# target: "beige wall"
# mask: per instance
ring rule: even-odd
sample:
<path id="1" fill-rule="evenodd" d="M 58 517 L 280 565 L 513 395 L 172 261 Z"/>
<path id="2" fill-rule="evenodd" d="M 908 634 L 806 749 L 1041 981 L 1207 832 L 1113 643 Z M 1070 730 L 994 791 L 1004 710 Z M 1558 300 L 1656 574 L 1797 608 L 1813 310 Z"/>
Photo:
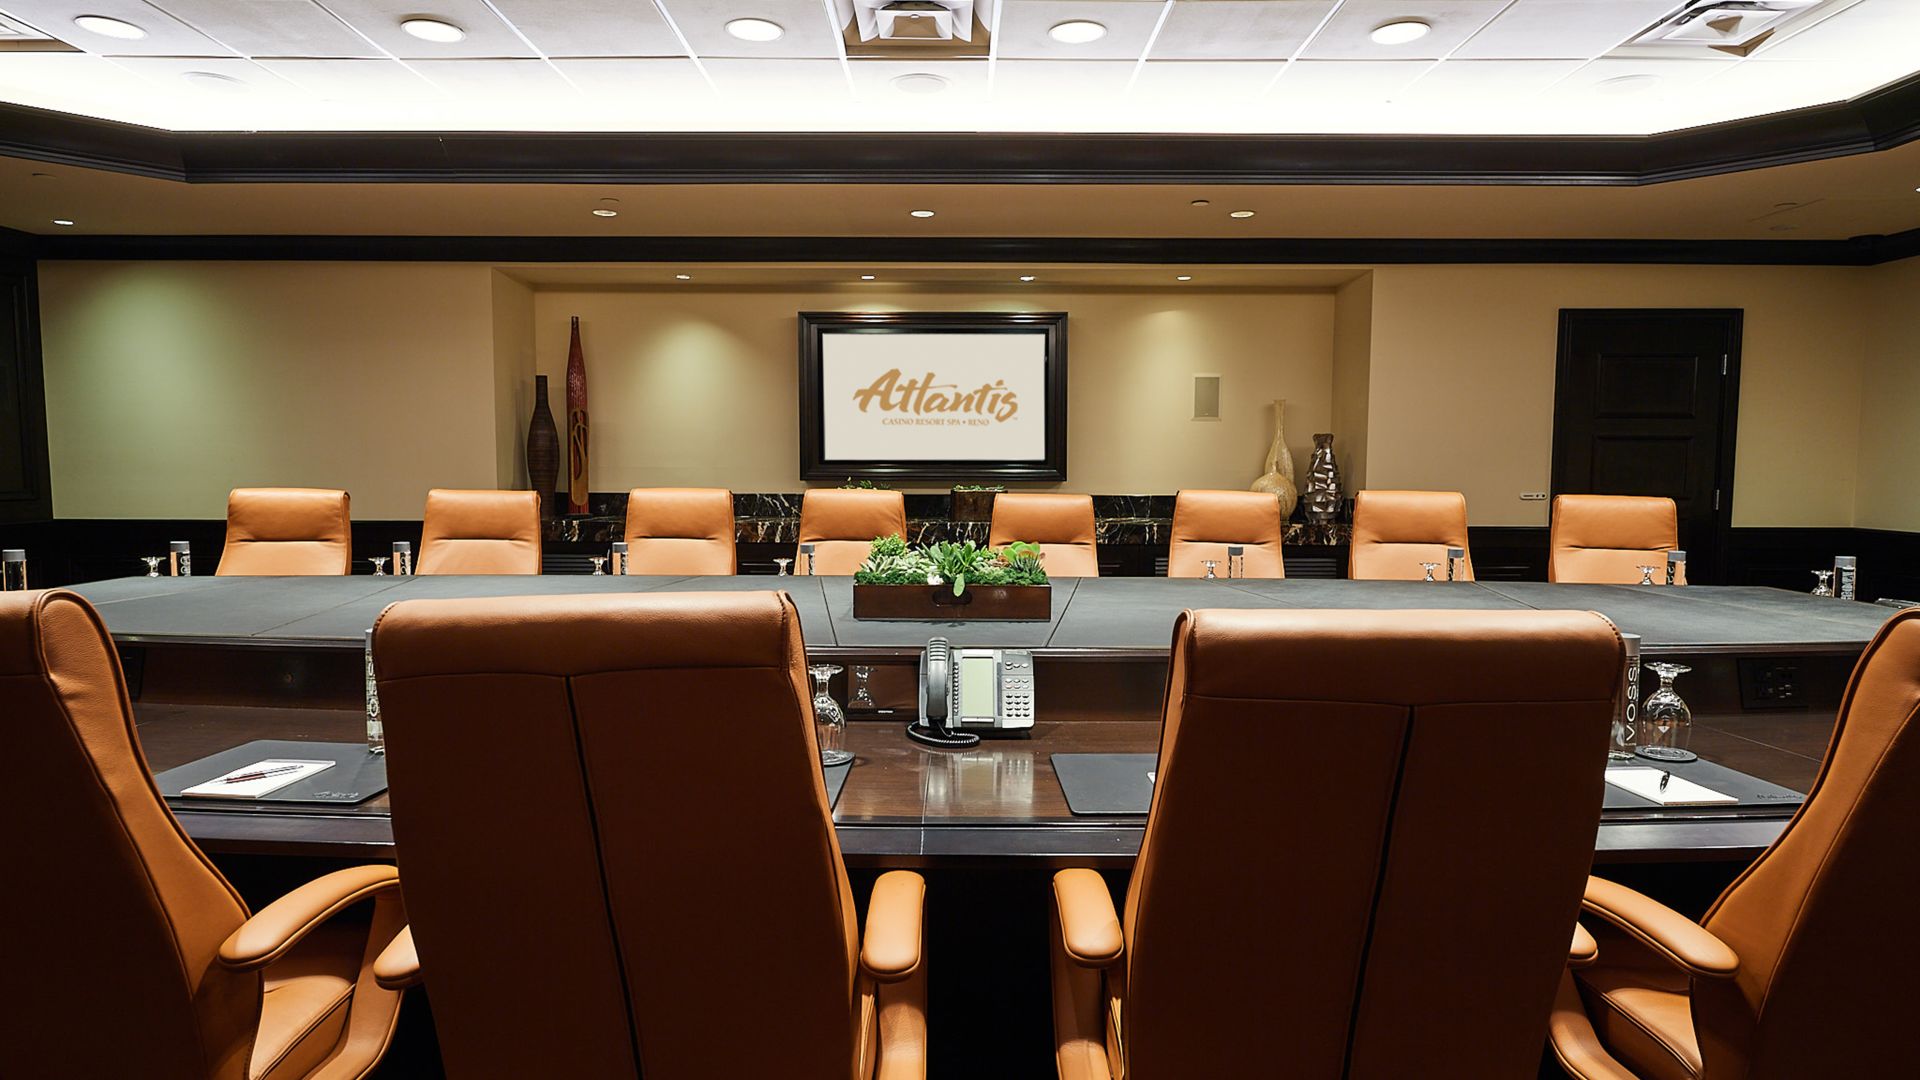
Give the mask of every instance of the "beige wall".
<path id="1" fill-rule="evenodd" d="M 1876 317 L 1871 321 L 1860 424 L 1855 524 L 1865 528 L 1920 531 L 1920 257 L 1876 268 L 1874 278 Z"/>
<path id="2" fill-rule="evenodd" d="M 1548 509 L 1518 495 L 1548 488 L 1557 314 L 1560 307 L 1738 307 L 1746 311 L 1735 525 L 1859 525 L 1919 530 L 1920 382 L 1920 259 L 1876 268 L 1508 266 L 1390 266 L 1334 291 L 898 289 L 531 288 L 484 264 L 43 262 L 41 284 L 55 511 L 60 517 L 219 517 L 228 487 L 258 483 L 347 487 L 360 519 L 417 517 L 427 487 L 523 484 L 522 448 L 534 369 L 555 376 L 554 408 L 562 410 L 567 315 L 581 314 L 590 371 L 596 490 L 655 484 L 724 484 L 743 491 L 798 488 L 794 313 L 802 309 L 1070 310 L 1070 489 L 1111 493 L 1244 486 L 1258 473 L 1270 435 L 1270 400 L 1287 397 L 1289 441 L 1303 477 L 1314 431 L 1336 431 L 1348 475 L 1373 485 L 1464 489 L 1476 524 L 1544 525 Z M 1223 420 L 1189 420 L 1192 375 L 1223 375 Z"/>
<path id="3" fill-rule="evenodd" d="M 494 487 L 497 475 L 489 269 L 461 264 L 196 262 L 46 263 L 39 265 L 54 513 L 64 518 L 224 517 L 226 492 L 237 485 L 346 487 L 358 519 L 418 518 L 428 486 Z"/>
<path id="4" fill-rule="evenodd" d="M 591 481 L 595 491 L 682 484 L 730 486 L 739 491 L 798 491 L 797 312 L 804 310 L 918 310 L 1069 311 L 1069 478 L 1066 489 L 1094 492 L 1170 492 L 1181 486 L 1243 488 L 1259 475 L 1271 434 L 1268 404 L 1277 396 L 1289 399 L 1289 440 L 1301 456 L 1330 418 L 1334 298 L 1330 291 L 1282 293 L 1183 291 L 1023 291 L 1016 300 L 999 291 L 789 291 L 676 288 L 534 293 L 538 370 L 556 378 L 565 370 L 568 316 L 579 314 L 588 366 L 592 446 Z M 1222 374 L 1222 418 L 1216 422 L 1191 420 L 1193 374 Z"/>
<path id="5" fill-rule="evenodd" d="M 1867 329 L 1876 319 L 1869 268 L 1678 266 L 1417 266 L 1375 270 L 1367 478 L 1370 486 L 1464 490 L 1474 525 L 1546 525 L 1548 504 L 1520 501 L 1520 493 L 1549 489 L 1558 310 L 1564 307 L 1726 307 L 1746 309 L 1732 524 L 1739 526 L 1845 526 L 1853 523 L 1855 470 Z"/>

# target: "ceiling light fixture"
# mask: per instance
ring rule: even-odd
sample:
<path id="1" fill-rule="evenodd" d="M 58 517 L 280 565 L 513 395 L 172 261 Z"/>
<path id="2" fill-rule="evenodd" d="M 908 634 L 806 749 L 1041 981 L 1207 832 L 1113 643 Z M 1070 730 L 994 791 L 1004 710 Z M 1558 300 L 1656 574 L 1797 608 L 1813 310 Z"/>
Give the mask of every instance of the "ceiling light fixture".
<path id="1" fill-rule="evenodd" d="M 1192 275 L 1177 275 L 1175 280 L 1183 282 L 1192 281 Z"/>
<path id="2" fill-rule="evenodd" d="M 1402 19 L 1388 22 L 1377 27 L 1370 34 L 1371 40 L 1377 44 L 1391 46 L 1407 44 L 1425 37 L 1431 30 L 1431 25 L 1427 22 L 1415 19 Z"/>
<path id="3" fill-rule="evenodd" d="M 121 40 L 139 40 L 148 37 L 148 32 L 139 26 L 114 18 L 97 15 L 80 15 L 72 20 L 75 25 L 84 30 L 100 35 Z"/>
<path id="4" fill-rule="evenodd" d="M 917 209 L 909 212 L 910 217 L 925 219 L 935 217 L 935 211 L 928 209 Z"/>
<path id="5" fill-rule="evenodd" d="M 1602 94 L 1618 96 L 1643 92 L 1659 82 L 1659 76 L 1641 73 L 1618 76 L 1602 80 L 1594 85 L 1596 91 Z"/>
<path id="6" fill-rule="evenodd" d="M 52 223 L 57 226 L 70 227 L 75 226 L 75 221 L 67 219 L 53 219 Z"/>
<path id="7" fill-rule="evenodd" d="M 618 211 L 614 209 L 605 207 L 595 207 L 589 212 L 594 216 L 604 218 L 612 218 L 618 216 Z"/>
<path id="8" fill-rule="evenodd" d="M 1018 278 L 1022 282 L 1031 282 L 1035 280 L 1035 275 L 1023 275 Z"/>
<path id="9" fill-rule="evenodd" d="M 1055 42 L 1071 45 L 1087 44 L 1103 38 L 1107 33 L 1107 29 L 1103 24 L 1089 20 L 1069 20 L 1053 25 L 1049 31 L 1049 35 Z"/>
<path id="10" fill-rule="evenodd" d="M 244 81 L 233 76 L 207 71 L 190 71 L 182 74 L 183 80 L 199 87 L 221 91 L 230 91 L 242 89 L 246 86 Z"/>
<path id="11" fill-rule="evenodd" d="M 1255 216 L 1255 211 L 1249 210 L 1236 210 L 1230 212 L 1228 216 L 1234 219 L 1248 219 Z"/>
<path id="12" fill-rule="evenodd" d="M 875 275 L 869 274 L 860 275 L 860 280 L 867 281 L 875 280 Z"/>
<path id="13" fill-rule="evenodd" d="M 464 29 L 452 23 L 432 18 L 416 17 L 403 20 L 400 25 L 406 33 L 418 39 L 439 44 L 450 44 L 462 41 L 466 36 Z"/>
<path id="14" fill-rule="evenodd" d="M 1203 199 L 1195 199 L 1190 202 L 1190 206 L 1197 207 L 1206 207 L 1211 205 L 1210 200 L 1202 198 Z"/>
<path id="15" fill-rule="evenodd" d="M 930 94 L 942 92 L 947 89 L 949 82 L 945 77 L 932 73 L 916 72 L 899 75 L 890 80 L 891 85 L 899 92 L 913 94 Z"/>
<path id="16" fill-rule="evenodd" d="M 681 281 L 689 281 L 693 279 L 690 274 L 676 274 L 674 279 Z"/>
<path id="17" fill-rule="evenodd" d="M 728 21 L 724 27 L 730 35 L 741 40 L 763 43 L 776 40 L 784 35 L 784 28 L 779 24 L 766 19 L 754 18 L 741 18 Z"/>

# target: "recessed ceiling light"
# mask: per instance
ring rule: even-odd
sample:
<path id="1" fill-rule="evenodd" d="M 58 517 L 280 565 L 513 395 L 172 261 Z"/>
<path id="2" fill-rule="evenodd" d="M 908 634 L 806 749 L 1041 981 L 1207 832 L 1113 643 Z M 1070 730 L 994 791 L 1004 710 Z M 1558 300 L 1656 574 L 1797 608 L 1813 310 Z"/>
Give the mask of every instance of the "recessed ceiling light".
<path id="1" fill-rule="evenodd" d="M 1190 206 L 1197 207 L 1206 207 L 1212 205 L 1209 199 L 1195 199 L 1190 202 Z"/>
<path id="2" fill-rule="evenodd" d="M 911 217 L 924 219 L 935 217 L 935 211 L 928 209 L 916 209 L 909 212 Z"/>
<path id="3" fill-rule="evenodd" d="M 1106 35 L 1107 29 L 1103 24 L 1088 20 L 1069 20 L 1056 24 L 1050 28 L 1049 35 L 1054 41 L 1064 44 L 1075 45 L 1086 44 L 1098 40 Z"/>
<path id="4" fill-rule="evenodd" d="M 1229 218 L 1240 219 L 1247 219 L 1255 216 L 1255 211 L 1249 210 L 1236 210 L 1229 213 Z"/>
<path id="5" fill-rule="evenodd" d="M 1192 275 L 1177 275 L 1175 280 L 1183 282 L 1192 280 Z"/>
<path id="6" fill-rule="evenodd" d="M 1618 76 L 1600 81 L 1594 85 L 1597 92 L 1609 95 L 1622 95 L 1638 93 L 1646 90 L 1659 82 L 1659 76 L 1644 73 Z"/>
<path id="7" fill-rule="evenodd" d="M 726 22 L 725 28 L 729 34 L 737 39 L 754 42 L 771 42 L 783 36 L 785 30 L 779 24 L 766 19 L 754 18 L 741 18 Z"/>
<path id="8" fill-rule="evenodd" d="M 1031 282 L 1035 280 L 1035 275 L 1023 275 L 1018 278 L 1022 282 Z"/>
<path id="9" fill-rule="evenodd" d="M 681 281 L 687 281 L 692 280 L 692 276 L 688 274 L 676 274 L 674 279 Z"/>
<path id="10" fill-rule="evenodd" d="M 75 221 L 67 219 L 53 219 L 52 223 L 57 226 L 70 227 L 75 226 Z"/>
<path id="11" fill-rule="evenodd" d="M 869 274 L 860 275 L 860 280 L 867 281 L 875 280 L 875 275 Z"/>
<path id="12" fill-rule="evenodd" d="M 430 42 L 444 44 L 457 43 L 465 38 L 466 32 L 459 26 L 439 19 L 420 17 L 403 20 L 400 25 L 405 32 L 418 39 Z"/>
<path id="13" fill-rule="evenodd" d="M 945 77 L 932 73 L 916 72 L 899 75 L 890 80 L 891 84 L 898 92 L 916 94 L 931 94 L 941 92 L 948 88 L 949 82 Z"/>
<path id="14" fill-rule="evenodd" d="M 607 207 L 596 207 L 589 212 L 595 216 L 605 218 L 612 218 L 618 216 L 618 211 Z"/>
<path id="15" fill-rule="evenodd" d="M 182 74 L 184 80 L 198 87 L 220 91 L 231 91 L 243 89 L 246 85 L 243 80 L 225 74 L 203 71 L 189 71 Z"/>
<path id="16" fill-rule="evenodd" d="M 97 15 L 82 15 L 74 18 L 73 23 L 80 28 L 96 34 L 121 40 L 137 40 L 146 38 L 149 32 L 138 26 L 118 19 Z"/>
<path id="17" fill-rule="evenodd" d="M 1429 23 L 1415 19 L 1392 20 L 1375 28 L 1370 35 L 1372 42 L 1382 45 L 1398 45 L 1410 43 L 1426 36 L 1432 30 Z"/>

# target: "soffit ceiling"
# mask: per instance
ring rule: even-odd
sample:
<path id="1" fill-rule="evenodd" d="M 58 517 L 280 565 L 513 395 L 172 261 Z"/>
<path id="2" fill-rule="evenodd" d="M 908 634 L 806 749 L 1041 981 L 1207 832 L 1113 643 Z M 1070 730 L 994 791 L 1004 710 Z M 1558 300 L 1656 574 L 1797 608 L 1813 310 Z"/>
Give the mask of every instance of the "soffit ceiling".
<path id="1" fill-rule="evenodd" d="M 900 237 L 1487 238 L 1834 240 L 1920 229 L 1920 140 L 1892 150 L 1645 186 L 1326 185 L 548 184 L 191 183 L 0 157 L 0 226 L 50 236 L 170 235 L 323 235 L 607 237 L 740 236 Z M 934 210 L 931 219 L 909 216 L 916 209 Z M 1254 210 L 1252 218 L 1230 217 L 1235 210 Z"/>
<path id="2" fill-rule="evenodd" d="M 841 0 L 0 0 L 0 101 L 178 131 L 851 131 L 1502 134 L 1651 134 L 1853 99 L 1920 70 L 1920 4 L 1914 0 L 1823 0 L 1784 19 L 1751 51 L 1628 43 L 1674 11 L 1713 0 L 976 0 L 983 57 L 851 56 Z M 403 33 L 400 22 L 423 15 L 460 27 L 462 40 L 439 45 Z M 1423 21 L 1431 31 L 1406 45 L 1376 45 L 1371 36 L 1383 23 Z M 146 36 L 127 41 L 80 29 L 76 16 L 106 16 L 138 27 Z M 1070 19 L 1101 23 L 1106 35 L 1078 46 L 1053 40 L 1051 28 Z M 731 36 L 725 24 L 744 17 L 778 23 L 779 38 L 756 43 Z"/>

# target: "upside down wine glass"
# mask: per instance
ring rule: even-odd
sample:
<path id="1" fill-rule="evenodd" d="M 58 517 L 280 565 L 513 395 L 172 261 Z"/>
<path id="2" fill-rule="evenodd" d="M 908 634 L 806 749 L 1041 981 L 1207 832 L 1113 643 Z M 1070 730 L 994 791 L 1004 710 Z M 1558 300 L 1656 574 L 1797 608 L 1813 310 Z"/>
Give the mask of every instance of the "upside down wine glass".
<path id="1" fill-rule="evenodd" d="M 1689 750 L 1692 722 L 1691 709 L 1674 688 L 1676 677 L 1690 671 L 1690 667 L 1682 664 L 1655 662 L 1643 665 L 1659 677 L 1660 685 L 1644 702 L 1639 716 L 1642 744 L 1636 752 L 1643 757 L 1658 761 L 1681 762 L 1694 760 L 1697 755 Z"/>
<path id="2" fill-rule="evenodd" d="M 821 763 L 827 767 L 851 762 L 854 755 L 845 748 L 846 715 L 830 694 L 829 685 L 831 678 L 843 670 L 839 665 L 815 664 L 808 668 L 814 687 L 813 705 Z"/>

